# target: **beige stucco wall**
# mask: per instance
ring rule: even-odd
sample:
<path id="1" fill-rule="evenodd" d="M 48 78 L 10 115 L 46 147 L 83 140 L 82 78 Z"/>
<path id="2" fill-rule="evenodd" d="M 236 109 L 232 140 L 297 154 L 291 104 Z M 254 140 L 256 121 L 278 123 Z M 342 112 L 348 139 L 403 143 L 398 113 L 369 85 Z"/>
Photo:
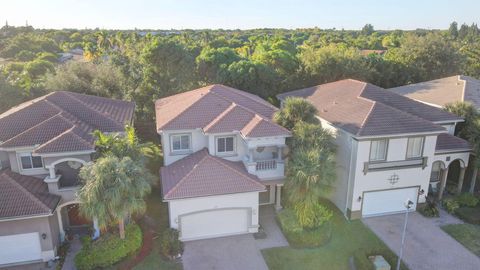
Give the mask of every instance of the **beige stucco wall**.
<path id="1" fill-rule="evenodd" d="M 30 233 L 34 232 L 38 232 L 40 239 L 43 260 L 46 261 L 55 258 L 59 243 L 59 239 L 58 222 L 56 221 L 56 217 L 53 215 L 48 217 L 43 217 L 23 219 L 7 221 L 0 221 L 0 236 L 18 234 Z M 46 239 L 42 239 L 41 236 L 44 232 L 47 236 Z"/>

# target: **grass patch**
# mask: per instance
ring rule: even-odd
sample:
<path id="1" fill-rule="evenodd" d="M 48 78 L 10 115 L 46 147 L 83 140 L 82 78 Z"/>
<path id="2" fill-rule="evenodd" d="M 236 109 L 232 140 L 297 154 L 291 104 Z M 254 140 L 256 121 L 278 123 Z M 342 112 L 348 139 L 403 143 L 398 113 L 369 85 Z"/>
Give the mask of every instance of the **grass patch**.
<path id="1" fill-rule="evenodd" d="M 358 252 L 363 252 L 364 256 L 373 255 L 373 252 L 383 255 L 393 268 L 396 264 L 397 256 L 368 228 L 359 220 L 346 221 L 342 214 L 333 204 L 329 203 L 328 206 L 334 213 L 331 222 L 332 234 L 330 242 L 323 246 L 315 248 L 308 248 L 298 249 L 290 247 L 275 248 L 263 250 L 262 252 L 269 269 L 318 269 L 339 270 L 350 269 L 349 262 L 349 258 L 355 255 L 361 257 Z M 402 269 L 407 269 L 403 264 Z M 358 270 L 362 270 L 366 268 L 358 268 Z"/>
<path id="2" fill-rule="evenodd" d="M 453 224 L 440 227 L 447 233 L 468 249 L 473 253 L 480 257 L 480 226 L 471 224 Z"/>

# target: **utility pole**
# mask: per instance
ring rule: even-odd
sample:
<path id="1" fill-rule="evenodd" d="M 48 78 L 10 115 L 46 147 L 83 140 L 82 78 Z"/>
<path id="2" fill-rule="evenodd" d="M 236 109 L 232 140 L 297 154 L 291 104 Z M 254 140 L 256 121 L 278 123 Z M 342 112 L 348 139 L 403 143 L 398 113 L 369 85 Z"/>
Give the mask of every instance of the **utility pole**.
<path id="1" fill-rule="evenodd" d="M 399 270 L 400 270 L 400 267 L 403 254 L 404 245 L 406 233 L 407 226 L 408 220 L 408 215 L 409 211 L 414 204 L 410 199 L 406 199 L 408 200 L 405 203 L 406 212 L 405 213 L 405 219 L 402 237 L 400 252 L 398 260 L 396 269 Z"/>

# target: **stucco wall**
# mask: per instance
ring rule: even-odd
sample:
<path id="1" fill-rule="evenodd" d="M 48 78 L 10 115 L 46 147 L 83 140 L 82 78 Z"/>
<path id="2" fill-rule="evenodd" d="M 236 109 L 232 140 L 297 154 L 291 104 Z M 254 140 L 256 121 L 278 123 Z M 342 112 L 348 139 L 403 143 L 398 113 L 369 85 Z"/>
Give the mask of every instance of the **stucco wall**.
<path id="1" fill-rule="evenodd" d="M 49 157 L 45 157 L 43 158 L 44 162 L 44 166 L 49 166 L 53 163 L 55 163 L 58 161 L 64 160 L 68 160 L 70 158 L 79 159 L 84 161 L 87 162 L 91 161 L 91 155 L 89 154 L 82 154 L 80 155 L 75 155 L 63 156 Z"/>
<path id="2" fill-rule="evenodd" d="M 363 171 L 364 167 L 364 163 L 369 161 L 370 141 L 358 141 L 358 147 L 355 174 L 355 184 L 351 198 L 353 198 L 351 208 L 352 211 L 361 211 L 362 201 L 354 198 L 363 197 L 363 192 L 368 191 L 418 186 L 425 191 L 424 195 L 419 196 L 418 200 L 420 203 L 425 202 L 425 197 L 427 193 L 431 170 L 431 165 L 434 160 L 434 155 L 436 140 L 436 136 L 426 136 L 422 155 L 428 157 L 426 168 L 419 167 L 411 168 L 392 168 L 387 170 L 375 171 L 370 171 L 365 175 Z M 405 137 L 403 138 L 391 138 L 389 141 L 387 157 L 387 161 L 392 161 L 405 160 L 407 144 L 408 139 Z M 398 175 L 399 181 L 392 185 L 388 179 L 394 174 Z"/>
<path id="3" fill-rule="evenodd" d="M 213 155 L 217 155 L 222 157 L 228 160 L 235 161 L 241 161 L 246 154 L 247 152 L 247 147 L 246 143 L 242 137 L 237 133 L 238 134 L 228 133 L 223 133 L 221 134 L 209 134 L 208 137 L 208 145 L 209 153 Z M 224 136 L 235 136 L 235 154 L 231 155 L 224 155 L 216 153 L 216 139 L 217 137 L 221 137 Z"/>
<path id="4" fill-rule="evenodd" d="M 43 260 L 47 261 L 54 258 L 56 254 L 57 248 L 59 243 L 58 238 L 58 229 L 55 228 L 56 225 L 54 220 L 55 216 L 51 216 L 49 217 L 43 217 L 24 219 L 8 221 L 0 221 L 0 236 L 18 234 L 37 232 L 39 233 Z M 41 236 L 44 232 L 47 236 L 46 239 L 42 239 Z"/>
<path id="5" fill-rule="evenodd" d="M 164 155 L 164 165 L 166 166 L 182 158 L 187 156 L 193 152 L 199 151 L 203 148 L 208 147 L 208 138 L 204 135 L 202 131 L 198 129 L 194 130 L 186 130 L 168 131 L 164 131 L 161 136 L 162 148 Z M 171 148 L 170 139 L 170 135 L 175 134 L 184 134 L 186 133 L 191 134 L 191 140 L 192 138 L 191 144 L 192 152 L 187 152 L 180 154 L 176 153 L 172 153 Z"/>
<path id="6" fill-rule="evenodd" d="M 174 228 L 178 228 L 178 216 L 181 215 L 194 212 L 208 210 L 212 210 L 221 208 L 244 207 L 248 207 L 252 209 L 252 217 L 251 215 L 252 226 L 258 225 L 258 216 L 259 196 L 259 192 L 251 192 L 247 193 L 241 193 L 224 195 L 203 197 L 168 201 L 169 211 L 170 227 Z"/>

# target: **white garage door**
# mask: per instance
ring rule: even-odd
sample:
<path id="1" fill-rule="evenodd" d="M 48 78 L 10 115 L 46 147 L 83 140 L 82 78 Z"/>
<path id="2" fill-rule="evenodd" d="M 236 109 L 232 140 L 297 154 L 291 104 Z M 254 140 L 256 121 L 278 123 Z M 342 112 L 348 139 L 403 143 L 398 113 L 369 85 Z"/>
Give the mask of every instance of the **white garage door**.
<path id="1" fill-rule="evenodd" d="M 246 233 L 248 232 L 249 211 L 246 209 L 240 208 L 242 209 L 220 209 L 189 214 L 185 215 L 180 218 L 180 226 L 181 240 L 191 240 L 217 237 L 237 234 Z"/>
<path id="2" fill-rule="evenodd" d="M 5 264 L 19 263 L 24 262 L 42 260 L 41 253 L 40 239 L 38 233 L 28 233 L 26 234 L 18 234 L 14 235 L 0 236 L 0 265 Z"/>
<path id="3" fill-rule="evenodd" d="M 404 212 L 406 210 L 405 206 L 405 202 L 408 200 L 412 201 L 414 204 L 411 210 L 415 210 L 417 201 L 418 193 L 418 186 L 413 188 L 409 188 L 397 189 L 382 191 L 365 192 L 364 195 L 363 202 L 362 215 L 363 217 L 388 214 Z"/>

